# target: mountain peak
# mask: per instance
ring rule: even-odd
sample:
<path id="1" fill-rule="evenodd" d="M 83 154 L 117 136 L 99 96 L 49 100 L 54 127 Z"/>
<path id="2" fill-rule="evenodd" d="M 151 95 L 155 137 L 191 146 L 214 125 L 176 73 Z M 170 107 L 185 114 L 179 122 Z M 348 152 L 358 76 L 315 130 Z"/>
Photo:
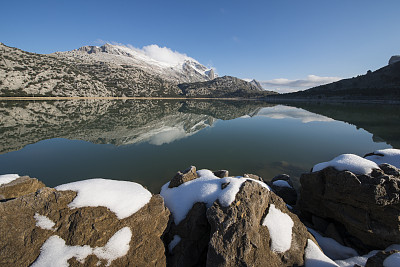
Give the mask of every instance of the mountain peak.
<path id="1" fill-rule="evenodd" d="M 184 54 L 174 51 L 169 48 L 156 45 L 149 45 L 142 48 L 136 48 L 130 45 L 126 46 L 117 44 L 111 44 L 107 43 L 101 46 L 84 46 L 72 51 L 62 52 L 56 54 L 60 56 L 74 57 L 93 62 L 93 61 L 108 62 L 119 65 L 128 65 L 140 68 L 146 71 L 160 76 L 163 78 L 180 83 L 185 82 L 191 82 L 206 81 L 214 79 L 216 75 L 212 69 L 201 64 L 196 60 Z"/>

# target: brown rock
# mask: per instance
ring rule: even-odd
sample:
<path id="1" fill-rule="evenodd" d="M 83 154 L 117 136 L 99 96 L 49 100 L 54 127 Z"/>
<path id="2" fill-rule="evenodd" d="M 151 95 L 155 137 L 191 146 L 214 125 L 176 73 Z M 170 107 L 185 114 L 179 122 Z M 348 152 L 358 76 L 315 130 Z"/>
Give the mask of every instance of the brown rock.
<path id="1" fill-rule="evenodd" d="M 104 246 L 113 235 L 124 227 L 129 227 L 132 232 L 129 251 L 125 256 L 115 259 L 110 265 L 115 266 L 165 266 L 165 250 L 161 237 L 167 225 L 169 212 L 164 206 L 162 197 L 158 195 L 153 196 L 147 205 L 129 217 L 119 220 L 114 213 L 104 207 L 89 207 L 70 209 L 67 205 L 75 198 L 76 193 L 72 191 L 59 191 L 49 188 L 43 188 L 33 194 L 29 194 L 6 202 L 0 202 L 0 213 L 2 217 L 0 221 L 0 266 L 27 266 L 33 263 L 39 255 L 43 243 L 51 236 L 56 235 L 63 239 L 70 246 L 78 246 L 88 245 L 93 248 Z M 36 226 L 35 214 L 43 215 L 56 223 L 52 230 L 46 230 Z M 100 267 L 108 263 L 92 255 L 85 259 L 85 266 L 96 266 L 100 260 Z M 69 262 L 72 266 L 83 265 L 74 259 L 70 259 Z"/>
<path id="2" fill-rule="evenodd" d="M 300 221 L 297 216 L 288 211 L 284 202 L 272 192 L 268 191 L 257 183 L 250 181 L 246 181 L 242 186 L 236 197 L 234 202 L 228 207 L 221 206 L 218 202 L 214 202 L 213 206 L 207 210 L 207 217 L 211 225 L 211 238 L 209 244 L 207 256 L 207 266 L 295 266 L 304 264 L 304 250 L 307 243 L 307 239 L 311 239 L 316 243 L 315 239 L 308 232 L 306 228 Z M 277 209 L 286 214 L 293 220 L 294 224 L 292 231 L 292 239 L 291 248 L 283 253 L 275 252 L 271 250 L 271 238 L 267 227 L 262 225 L 263 220 L 268 213 L 271 204 L 274 204 Z"/>
<path id="3" fill-rule="evenodd" d="M 24 177 L 20 177 L 15 180 L 11 182 L 6 184 L 0 185 L 0 200 L 4 200 L 11 199 L 26 195 L 35 192 L 39 189 L 45 187 L 45 185 L 40 181 L 39 181 L 35 178 L 31 178 L 27 176 L 22 176 Z"/>
<path id="4" fill-rule="evenodd" d="M 252 174 L 244 174 L 243 177 L 249 178 L 263 182 L 265 181 L 260 176 Z"/>
<path id="5" fill-rule="evenodd" d="M 164 240 L 167 245 L 172 241 L 175 235 L 178 235 L 181 239 L 179 243 L 170 251 L 168 251 L 167 258 L 168 266 L 205 266 L 206 262 L 209 238 L 210 236 L 210 226 L 206 217 L 206 205 L 203 203 L 195 203 L 185 218 L 177 226 L 172 220 Z"/>
<path id="6" fill-rule="evenodd" d="M 365 246 L 358 247 L 360 250 L 383 249 L 392 244 L 400 243 L 400 188 L 400 177 L 388 174 L 381 170 L 376 169 L 369 175 L 356 175 L 348 171 L 338 171 L 331 167 L 318 172 L 303 174 L 300 179 L 301 183 L 301 196 L 299 202 L 299 208 L 303 214 L 310 213 L 319 217 L 329 219 L 337 225 L 342 225 L 350 236 L 343 237 L 345 243 L 357 246 L 361 241 Z"/>
<path id="7" fill-rule="evenodd" d="M 227 170 L 216 170 L 218 171 L 214 171 L 213 174 L 217 177 L 221 178 L 228 177 L 229 175 L 229 171 Z"/>
<path id="8" fill-rule="evenodd" d="M 177 187 L 182 184 L 191 180 L 198 178 L 198 177 L 195 166 L 190 166 L 189 168 L 182 172 L 178 171 L 177 173 L 170 182 L 169 186 L 168 187 L 170 188 Z"/>

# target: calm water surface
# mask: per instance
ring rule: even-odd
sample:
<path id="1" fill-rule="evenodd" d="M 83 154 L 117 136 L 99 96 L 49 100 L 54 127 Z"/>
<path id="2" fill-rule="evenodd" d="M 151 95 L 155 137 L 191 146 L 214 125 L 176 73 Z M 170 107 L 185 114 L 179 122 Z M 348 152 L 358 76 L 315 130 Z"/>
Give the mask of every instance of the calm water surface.
<path id="1" fill-rule="evenodd" d="M 97 177 L 139 182 L 157 194 L 162 185 L 172 178 L 177 171 L 194 164 L 199 169 L 228 169 L 231 175 L 256 174 L 268 180 L 278 174 L 286 173 L 296 178 L 317 163 L 329 160 L 342 153 L 353 153 L 361 156 L 374 150 L 393 147 L 400 148 L 400 111 L 398 106 L 347 104 L 336 105 L 318 104 L 275 105 L 263 102 L 213 101 L 133 101 L 76 100 L 72 101 L 46 101 L 36 102 L 26 101 L 12 102 L 8 101 L 0 102 L 0 174 L 15 173 L 38 178 L 51 187 L 68 182 Z"/>

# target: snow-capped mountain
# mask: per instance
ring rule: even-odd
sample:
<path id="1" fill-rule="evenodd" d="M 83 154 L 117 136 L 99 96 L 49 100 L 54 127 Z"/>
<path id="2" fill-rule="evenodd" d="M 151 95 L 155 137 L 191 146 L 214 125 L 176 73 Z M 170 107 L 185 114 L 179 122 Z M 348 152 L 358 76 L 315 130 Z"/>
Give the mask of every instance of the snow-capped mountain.
<path id="1" fill-rule="evenodd" d="M 157 75 L 164 79 L 178 83 L 189 82 L 207 81 L 215 78 L 216 76 L 212 68 L 207 68 L 194 59 L 184 54 L 177 52 L 165 47 L 160 47 L 156 45 L 152 45 L 146 46 L 140 49 L 130 46 L 106 44 L 102 46 L 86 46 L 70 51 L 54 53 L 59 57 L 77 58 L 86 62 L 103 62 L 112 63 L 118 65 L 126 65 L 140 68 L 149 73 Z"/>

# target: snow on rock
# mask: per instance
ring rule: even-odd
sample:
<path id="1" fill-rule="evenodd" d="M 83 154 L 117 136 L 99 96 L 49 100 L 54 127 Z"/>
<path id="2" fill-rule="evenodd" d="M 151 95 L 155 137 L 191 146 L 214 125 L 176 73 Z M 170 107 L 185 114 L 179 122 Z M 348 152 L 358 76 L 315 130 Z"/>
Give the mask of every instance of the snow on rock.
<path id="1" fill-rule="evenodd" d="M 320 163 L 315 165 L 312 170 L 315 172 L 319 171 L 328 167 L 333 167 L 339 171 L 347 170 L 355 174 L 368 174 L 372 172 L 372 169 L 379 169 L 379 166 L 374 162 L 356 155 L 352 154 L 343 154 L 336 157 L 332 160 L 327 162 Z"/>
<path id="2" fill-rule="evenodd" d="M 391 255 L 384 260 L 383 265 L 385 267 L 396 267 L 400 266 L 400 253 L 395 253 Z"/>
<path id="3" fill-rule="evenodd" d="M 383 163 L 387 163 L 394 166 L 398 168 L 400 168 L 400 149 L 385 149 L 381 150 L 373 151 L 372 155 L 364 157 L 367 159 L 374 162 L 379 165 Z"/>
<path id="4" fill-rule="evenodd" d="M 173 248 L 181 241 L 181 237 L 178 235 L 174 235 L 173 239 L 171 241 L 168 245 L 169 252 L 172 253 Z"/>
<path id="5" fill-rule="evenodd" d="M 284 180 L 277 180 L 272 183 L 275 186 L 281 187 L 285 187 L 292 188 L 288 182 Z"/>
<path id="6" fill-rule="evenodd" d="M 75 208 L 105 206 L 115 213 L 118 218 L 122 219 L 130 216 L 139 210 L 149 202 L 152 196 L 150 192 L 141 185 L 133 182 L 111 180 L 96 178 L 98 179 L 92 179 L 75 182 L 58 186 L 54 189 L 61 191 L 71 190 L 77 192 L 77 195 L 73 201 L 68 205 L 71 209 Z"/>
<path id="7" fill-rule="evenodd" d="M 87 256 L 94 254 L 100 259 L 107 260 L 107 266 L 109 266 L 112 261 L 127 254 L 129 249 L 129 245 L 132 235 L 132 233 L 129 227 L 124 227 L 118 231 L 112 236 L 104 247 L 100 247 L 92 248 L 88 245 L 82 246 L 68 246 L 63 239 L 56 235 L 51 236 L 42 246 L 40 255 L 31 266 L 34 267 L 44 267 L 61 266 L 59 267 L 69 266 L 68 260 L 75 257 L 79 262 L 83 264 Z"/>
<path id="8" fill-rule="evenodd" d="M 3 175 L 0 175 L 0 185 L 7 184 L 20 177 L 18 174 L 7 174 Z"/>
<path id="9" fill-rule="evenodd" d="M 379 250 L 374 250 L 372 251 L 371 251 L 367 254 L 361 256 L 357 256 L 353 257 L 343 260 L 336 260 L 335 263 L 339 265 L 341 267 L 352 267 L 357 264 L 357 265 L 364 266 L 369 258 L 373 256 L 379 252 Z M 385 249 L 386 252 L 393 250 L 400 250 L 400 245 L 398 244 L 393 244 Z M 397 265 L 393 265 L 396 266 L 400 266 L 398 263 Z"/>
<path id="10" fill-rule="evenodd" d="M 277 252 L 283 253 L 290 249 L 292 240 L 292 230 L 294 223 L 290 216 L 277 209 L 274 204 L 271 204 L 269 208 L 268 213 L 264 219 L 262 225 L 267 226 L 271 239 L 271 250 Z"/>
<path id="11" fill-rule="evenodd" d="M 129 244 L 132 236 L 132 233 L 129 227 L 124 227 L 115 233 L 109 240 L 104 247 L 97 247 L 93 250 L 93 254 L 95 254 L 98 258 L 103 259 L 108 261 L 106 266 L 110 265 L 112 261 L 125 255 L 126 255 L 130 248 Z"/>
<path id="12" fill-rule="evenodd" d="M 325 255 L 326 255 L 333 260 L 337 260 L 348 259 L 348 258 L 358 256 L 358 253 L 352 248 L 344 246 L 339 243 L 333 239 L 332 238 L 324 237 L 321 235 L 316 231 L 310 228 L 307 228 L 310 233 L 314 236 Z"/>
<path id="13" fill-rule="evenodd" d="M 270 190 L 268 186 L 264 183 L 250 178 L 238 177 L 232 177 L 218 178 L 209 170 L 199 170 L 197 173 L 199 177 L 198 178 L 184 183 L 175 188 L 168 188 L 170 182 L 166 183 L 161 189 L 160 195 L 164 198 L 165 204 L 173 215 L 174 219 L 176 225 L 184 219 L 189 211 L 196 202 L 201 202 L 205 203 L 208 209 L 217 199 L 222 206 L 229 206 L 234 200 L 243 182 L 250 180 L 258 183 L 268 190 Z"/>
<path id="14" fill-rule="evenodd" d="M 37 213 L 35 213 L 34 218 L 36 221 L 36 226 L 45 230 L 49 230 L 54 231 L 56 230 L 53 228 L 55 225 L 55 223 L 47 217 L 39 214 Z"/>
<path id="15" fill-rule="evenodd" d="M 353 257 L 343 260 L 336 260 L 335 263 L 339 265 L 337 266 L 344 267 L 354 267 L 355 265 L 364 266 L 365 266 L 366 263 L 368 259 L 369 258 L 375 255 L 378 251 L 379 250 L 374 250 L 365 255 L 361 256 L 357 256 Z"/>
<path id="16" fill-rule="evenodd" d="M 63 239 L 56 235 L 54 235 L 48 238 L 41 248 L 41 252 L 39 256 L 36 260 L 30 267 L 50 267 L 54 266 L 65 267 L 69 266 L 68 260 L 74 257 L 80 262 L 83 263 L 86 257 L 92 254 L 92 249 L 88 246 L 68 246 Z"/>
<path id="17" fill-rule="evenodd" d="M 307 244 L 307 246 L 305 250 L 305 267 L 328 267 L 339 266 L 322 252 L 318 246 L 310 239 L 308 239 Z"/>

